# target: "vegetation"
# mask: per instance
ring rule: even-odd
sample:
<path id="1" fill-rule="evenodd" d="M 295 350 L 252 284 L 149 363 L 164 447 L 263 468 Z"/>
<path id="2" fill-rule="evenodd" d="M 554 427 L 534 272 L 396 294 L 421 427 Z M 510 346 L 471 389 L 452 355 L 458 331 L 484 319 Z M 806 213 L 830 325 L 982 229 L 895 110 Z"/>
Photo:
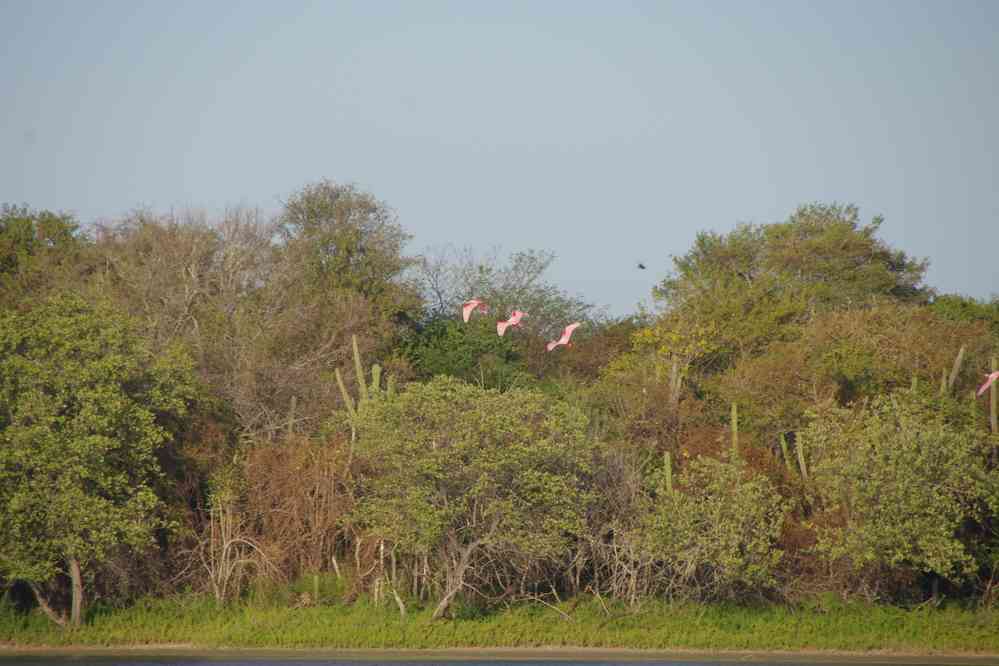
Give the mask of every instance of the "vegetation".
<path id="1" fill-rule="evenodd" d="M 32 645 L 109 646 L 187 645 L 206 648 L 382 648 L 435 649 L 469 647 L 554 647 L 731 650 L 812 650 L 891 651 L 929 654 L 999 652 L 999 619 L 994 612 L 975 612 L 957 607 L 903 609 L 885 605 L 871 606 L 858 602 L 843 602 L 830 595 L 801 607 L 679 603 L 649 600 L 636 609 L 622 602 L 586 596 L 562 602 L 522 604 L 488 614 L 467 605 L 455 610 L 455 618 L 446 622 L 432 620 L 432 605 L 412 607 L 404 620 L 392 606 L 360 601 L 347 605 L 326 597 L 324 605 L 298 608 L 272 600 L 220 606 L 209 598 L 195 597 L 138 600 L 127 609 L 96 608 L 80 630 L 62 631 L 40 616 L 17 613 L 7 609 L 0 611 L 0 640 Z M 298 587 L 311 589 L 311 582 Z"/>
<path id="2" fill-rule="evenodd" d="M 995 397 L 972 395 L 999 355 L 997 303 L 937 293 L 922 281 L 927 265 L 878 239 L 880 219 L 864 224 L 854 206 L 804 205 L 783 222 L 702 234 L 655 291 L 658 309 L 615 320 L 543 278 L 554 255 L 528 249 L 503 259 L 444 249 L 420 257 L 407 254 L 408 235 L 388 205 L 354 187 L 323 181 L 294 192 L 274 220 L 237 208 L 212 221 L 195 214 L 159 216 L 143 210 L 86 232 L 69 215 L 9 205 L 0 214 L 0 641 L 60 643 L 187 642 L 202 645 L 452 646 L 568 644 L 583 646 L 996 650 L 999 585 L 999 445 Z M 543 343 L 575 319 L 584 322 L 570 347 L 547 354 Z M 516 306 L 528 313 L 523 326 L 500 339 L 493 324 Z M 475 295 L 492 309 L 464 324 L 457 306 Z"/>
<path id="3" fill-rule="evenodd" d="M 8 314 L 0 318 L 0 511 L 5 528 L 0 536 L 0 572 L 7 578 L 28 582 L 41 608 L 60 625 L 67 620 L 51 609 L 46 590 L 60 572 L 68 572 L 71 582 L 72 606 L 71 623 L 79 626 L 83 601 L 83 573 L 107 561 L 114 550 L 124 546 L 142 548 L 150 545 L 160 502 L 151 485 L 158 471 L 154 452 L 170 435 L 157 421 L 157 413 L 183 416 L 194 389 L 189 364 L 181 357 L 148 358 L 122 318 L 92 307 L 75 297 L 55 298 L 23 314 Z"/>

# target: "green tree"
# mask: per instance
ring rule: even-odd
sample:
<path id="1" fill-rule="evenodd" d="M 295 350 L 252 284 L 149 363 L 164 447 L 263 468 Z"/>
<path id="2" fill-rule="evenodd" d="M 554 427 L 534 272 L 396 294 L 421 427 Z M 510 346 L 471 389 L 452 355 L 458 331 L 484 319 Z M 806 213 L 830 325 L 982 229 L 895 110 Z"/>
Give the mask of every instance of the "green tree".
<path id="1" fill-rule="evenodd" d="M 947 319 L 966 322 L 985 322 L 989 329 L 994 340 L 999 344 L 999 296 L 994 296 L 988 301 L 971 298 L 956 294 L 947 294 L 935 297 L 931 305 L 931 309 L 940 316 Z"/>
<path id="2" fill-rule="evenodd" d="M 184 355 L 176 352 L 154 359 L 144 350 L 128 321 L 104 307 L 89 305 L 77 296 L 62 296 L 47 301 L 25 313 L 0 315 L 0 523 L 0 575 L 28 582 L 48 616 L 61 625 L 67 619 L 51 607 L 46 590 L 61 574 L 70 577 L 72 601 L 69 622 L 79 625 L 84 602 L 84 578 L 122 546 L 141 548 L 148 546 L 157 527 L 160 502 L 152 488 L 159 471 L 155 452 L 171 435 L 161 422 L 168 415 L 183 415 L 196 394 L 191 365 Z"/>
<path id="3" fill-rule="evenodd" d="M 727 235 L 700 233 L 689 253 L 674 259 L 674 272 L 654 290 L 665 310 L 656 326 L 663 329 L 656 337 L 665 341 L 676 335 L 685 342 L 684 334 L 694 323 L 713 332 L 704 343 L 705 352 L 693 362 L 709 370 L 724 369 L 740 358 L 754 355 L 773 342 L 795 339 L 798 327 L 815 312 L 858 306 L 877 298 L 906 302 L 924 302 L 930 294 L 921 284 L 927 263 L 913 260 L 875 236 L 883 220 L 876 218 L 868 225 L 860 225 L 857 207 L 817 204 L 800 207 L 786 222 L 766 225 L 742 225 Z"/>
<path id="4" fill-rule="evenodd" d="M 498 337 L 492 319 L 476 318 L 466 324 L 454 318 L 438 318 L 428 323 L 406 341 L 404 353 L 421 378 L 427 379 L 440 375 L 449 375 L 484 387 L 502 389 L 533 383 L 534 379 L 523 367 L 511 336 Z"/>
<path id="5" fill-rule="evenodd" d="M 536 562 L 561 557 L 567 550 L 571 537 L 582 533 L 588 497 L 583 484 L 591 458 L 591 444 L 584 435 L 585 418 L 577 409 L 533 391 L 513 390 L 502 393 L 482 389 L 445 376 L 428 383 L 412 385 L 395 400 L 373 399 L 359 406 L 359 436 L 357 454 L 361 465 L 366 471 L 357 519 L 374 536 L 388 540 L 409 557 L 426 557 L 443 571 L 443 594 L 433 615 L 440 618 L 463 587 L 470 569 L 486 554 L 496 556 L 499 561 L 528 560 Z"/>
<path id="6" fill-rule="evenodd" d="M 286 201 L 279 220 L 286 251 L 305 268 L 307 280 L 324 289 L 346 289 L 362 295 L 386 315 L 395 315 L 401 312 L 413 317 L 420 306 L 417 291 L 403 280 L 404 272 L 416 262 L 402 253 L 410 237 L 399 224 L 393 211 L 374 197 L 350 185 L 338 184 L 327 180 L 311 184 L 294 194 Z"/>
<path id="7" fill-rule="evenodd" d="M 462 303 L 472 297 L 484 300 L 489 308 L 488 320 L 506 319 L 515 308 L 527 313 L 518 328 L 509 335 L 524 365 L 536 376 L 542 376 L 552 368 L 557 358 L 545 352 L 545 343 L 561 334 L 563 328 L 575 320 L 586 324 L 585 330 L 577 331 L 574 340 L 585 338 L 600 321 L 592 305 L 564 291 L 544 277 L 556 257 L 550 252 L 531 250 L 515 252 L 502 260 L 495 251 L 478 258 L 469 249 L 459 253 L 447 246 L 421 258 L 416 273 L 416 280 L 422 292 L 428 318 L 457 317 Z"/>
<path id="8" fill-rule="evenodd" d="M 7 305 L 23 302 L 30 298 L 37 298 L 46 287 L 55 284 L 82 260 L 82 252 L 87 246 L 87 240 L 80 231 L 77 222 L 69 215 L 4 204 L 0 209 L 0 305 Z"/>
<path id="9" fill-rule="evenodd" d="M 783 553 L 776 546 L 789 507 L 766 477 L 752 474 L 742 460 L 724 461 L 702 456 L 688 463 L 679 476 L 677 489 L 661 488 L 645 528 L 648 547 L 665 564 L 674 593 L 689 594 L 704 598 L 737 598 L 743 593 L 764 591 L 775 587 L 777 568 Z"/>
<path id="10" fill-rule="evenodd" d="M 981 372 L 987 369 L 989 346 L 987 330 L 981 323 L 948 320 L 927 307 L 898 304 L 881 304 L 861 309 L 820 313 L 801 327 L 799 340 L 773 344 L 758 356 L 742 360 L 718 378 L 715 387 L 727 403 L 736 402 L 743 406 L 744 427 L 763 435 L 766 441 L 776 444 L 779 433 L 793 431 L 806 424 L 806 410 L 820 404 L 833 401 L 843 406 L 909 386 L 914 379 L 924 385 L 939 387 L 942 371 L 950 372 L 956 355 L 963 346 L 967 350 L 955 381 L 954 395 L 967 395 L 967 391 L 977 385 Z"/>
<path id="11" fill-rule="evenodd" d="M 973 564 L 963 532 L 968 523 L 983 519 L 983 511 L 996 486 L 995 471 L 989 471 L 987 461 L 990 448 L 987 435 L 976 424 L 975 407 L 966 400 L 956 401 L 910 389 L 879 397 L 861 410 L 830 408 L 817 414 L 803 434 L 817 500 L 817 551 L 828 561 L 846 568 L 855 584 L 867 584 L 875 594 L 878 587 L 906 573 L 933 573 L 952 580 L 962 580 L 971 574 Z"/>

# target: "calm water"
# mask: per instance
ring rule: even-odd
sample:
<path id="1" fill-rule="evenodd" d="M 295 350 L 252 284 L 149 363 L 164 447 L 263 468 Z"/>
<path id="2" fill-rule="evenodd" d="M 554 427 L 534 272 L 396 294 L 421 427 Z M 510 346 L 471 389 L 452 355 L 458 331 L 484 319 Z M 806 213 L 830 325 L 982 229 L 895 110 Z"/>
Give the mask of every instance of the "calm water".
<path id="1" fill-rule="evenodd" d="M 149 666 L 209 664 L 213 666 L 283 666 L 295 664 L 338 666 L 375 666 L 381 664 L 388 666 L 528 666 L 608 666 L 619 664 L 630 666 L 731 666 L 736 663 L 746 663 L 758 666 L 789 666 L 795 664 L 806 666 L 888 665 L 909 666 L 950 665 L 961 666 L 999 664 L 999 660 L 993 658 L 905 657 L 830 657 L 797 659 L 791 655 L 774 658 L 747 656 L 725 656 L 715 660 L 694 657 L 655 661 L 636 659 L 534 659 L 530 658 L 501 660 L 489 659 L 441 659 L 437 657 L 417 660 L 368 658 L 357 660 L 326 659 L 320 656 L 241 656 L 207 654 L 175 656 L 165 655 L 83 655 L 5 654 L 0 650 L 0 665 L 23 664 L 51 664 L 59 666 Z"/>

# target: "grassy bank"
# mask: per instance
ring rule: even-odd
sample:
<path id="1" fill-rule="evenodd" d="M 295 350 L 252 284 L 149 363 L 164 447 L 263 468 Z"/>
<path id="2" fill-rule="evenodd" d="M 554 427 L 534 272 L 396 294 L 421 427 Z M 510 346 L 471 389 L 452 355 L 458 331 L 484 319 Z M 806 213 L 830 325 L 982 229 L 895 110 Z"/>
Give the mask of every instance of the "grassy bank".
<path id="1" fill-rule="evenodd" d="M 69 632 L 54 627 L 39 613 L 21 613 L 8 606 L 0 609 L 0 641 L 17 645 L 74 645 L 129 646 L 149 644 L 185 644 L 199 647 L 392 648 L 520 647 L 561 646 L 605 648 L 736 650 L 810 650 L 999 653 L 999 611 L 973 611 L 955 607 L 908 610 L 895 607 L 829 603 L 797 608 L 766 606 L 752 608 L 724 605 L 667 604 L 650 600 L 637 609 L 604 604 L 591 598 L 561 604 L 557 610 L 540 604 L 526 604 L 488 614 L 462 609 L 454 620 L 431 622 L 429 608 L 410 608 L 404 621 L 394 606 L 378 606 L 364 602 L 297 609 L 267 604 L 220 606 L 207 598 L 190 596 L 163 600 L 148 599 L 126 609 L 98 609 L 91 612 L 84 627 Z"/>

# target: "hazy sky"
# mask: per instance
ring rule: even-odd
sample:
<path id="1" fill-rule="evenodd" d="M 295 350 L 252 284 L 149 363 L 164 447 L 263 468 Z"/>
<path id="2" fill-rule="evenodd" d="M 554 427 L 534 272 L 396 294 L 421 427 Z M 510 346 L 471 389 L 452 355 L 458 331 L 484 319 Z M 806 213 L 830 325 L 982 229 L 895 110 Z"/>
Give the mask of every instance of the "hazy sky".
<path id="1" fill-rule="evenodd" d="M 144 206 L 157 210 L 249 204 L 273 212 L 292 191 L 322 178 L 353 182 L 390 204 L 413 237 L 412 252 L 445 242 L 479 249 L 552 249 L 558 257 L 550 276 L 563 287 L 618 313 L 630 312 L 701 230 L 728 231 L 739 222 L 783 221 L 801 202 L 856 202 L 865 220 L 883 214 L 882 236 L 893 245 L 932 262 L 927 281 L 941 290 L 983 297 L 999 292 L 999 2 L 647 2 L 291 2 L 61 2 L 0 0 L 0 201 L 72 211 L 86 224 Z"/>

